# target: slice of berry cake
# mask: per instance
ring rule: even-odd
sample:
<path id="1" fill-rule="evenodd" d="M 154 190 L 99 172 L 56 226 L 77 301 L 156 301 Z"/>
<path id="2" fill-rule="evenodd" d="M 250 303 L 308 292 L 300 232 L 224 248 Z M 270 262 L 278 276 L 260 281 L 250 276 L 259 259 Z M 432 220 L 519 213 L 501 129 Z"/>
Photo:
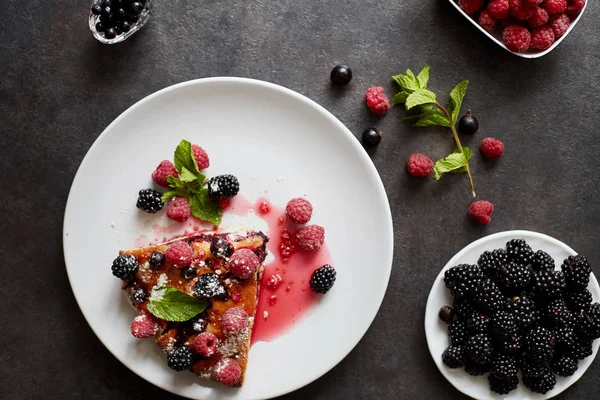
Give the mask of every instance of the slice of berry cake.
<path id="1" fill-rule="evenodd" d="M 136 338 L 156 337 L 156 342 L 167 354 L 167 365 L 177 371 L 190 370 L 198 376 L 231 386 L 239 386 L 243 384 L 259 290 L 259 281 L 266 252 L 267 237 L 263 233 L 243 229 L 230 230 L 205 231 L 173 239 L 161 244 L 121 251 L 112 266 L 113 274 L 124 281 L 122 288 L 127 291 L 133 304 L 140 313 L 132 322 L 131 331 Z"/>

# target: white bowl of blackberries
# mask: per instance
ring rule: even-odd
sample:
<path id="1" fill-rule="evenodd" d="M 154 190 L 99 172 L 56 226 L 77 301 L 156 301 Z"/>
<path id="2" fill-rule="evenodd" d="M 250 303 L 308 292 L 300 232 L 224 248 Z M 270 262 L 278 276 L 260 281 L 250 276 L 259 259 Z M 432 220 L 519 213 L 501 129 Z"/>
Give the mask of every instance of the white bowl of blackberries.
<path id="1" fill-rule="evenodd" d="M 152 0 L 94 0 L 90 8 L 89 23 L 90 28 L 95 38 L 101 42 L 107 44 L 112 44 L 121 42 L 125 40 L 142 28 L 149 18 Z"/>

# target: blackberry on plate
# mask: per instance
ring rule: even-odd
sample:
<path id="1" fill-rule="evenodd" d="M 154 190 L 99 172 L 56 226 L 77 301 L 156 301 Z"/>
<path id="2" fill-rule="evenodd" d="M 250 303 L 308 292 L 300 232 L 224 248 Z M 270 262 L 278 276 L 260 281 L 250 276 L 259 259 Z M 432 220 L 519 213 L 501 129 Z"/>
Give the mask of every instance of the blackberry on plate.
<path id="1" fill-rule="evenodd" d="M 524 376 L 523 378 L 523 382 L 532 392 L 537 393 L 545 394 L 549 391 L 553 389 L 556 384 L 556 377 L 552 371 L 549 368 L 545 367 L 544 372 L 540 377 L 535 378 Z"/>
<path id="2" fill-rule="evenodd" d="M 466 323 L 467 331 L 472 334 L 479 333 L 487 333 L 489 328 L 490 322 L 490 318 L 483 314 L 474 312 L 470 316 L 466 318 Z"/>
<path id="3" fill-rule="evenodd" d="M 214 256 L 222 258 L 226 258 L 231 256 L 234 251 L 233 246 L 221 237 L 215 236 L 212 240 L 210 247 L 211 252 Z"/>
<path id="4" fill-rule="evenodd" d="M 531 273 L 527 266 L 521 265 L 514 262 L 509 262 L 499 267 L 496 274 L 496 281 L 505 292 L 511 294 L 515 294 L 529 286 L 531 279 Z"/>
<path id="5" fill-rule="evenodd" d="M 147 300 L 148 296 L 144 289 L 140 287 L 140 288 L 133 289 L 131 293 L 131 297 L 134 303 L 140 304 Z"/>
<path id="6" fill-rule="evenodd" d="M 477 265 L 461 264 L 446 271 L 444 277 L 445 284 L 448 289 L 450 289 L 452 295 L 458 300 L 468 298 L 473 288 L 479 284 L 483 278 L 483 274 L 480 268 Z"/>
<path id="7" fill-rule="evenodd" d="M 158 251 L 154 251 L 150 256 L 148 261 L 151 268 L 157 269 L 163 266 L 165 261 L 165 256 L 163 252 Z"/>
<path id="8" fill-rule="evenodd" d="M 504 379 L 508 379 L 512 377 L 516 377 L 518 372 L 518 367 L 515 359 L 512 357 L 504 355 L 497 355 L 492 362 L 492 367 L 491 374 L 499 378 Z"/>
<path id="9" fill-rule="evenodd" d="M 518 328 L 517 324 L 516 319 L 513 315 L 508 312 L 504 311 L 499 311 L 492 317 L 491 322 L 491 327 L 492 331 L 497 338 L 503 339 L 513 337 L 517 332 Z"/>
<path id="10" fill-rule="evenodd" d="M 124 254 L 119 256 L 113 261 L 111 269 L 114 276 L 123 280 L 131 280 L 135 278 L 135 275 L 138 270 L 139 265 L 137 260 L 133 255 Z"/>
<path id="11" fill-rule="evenodd" d="M 521 348 L 521 337 L 517 335 L 512 336 L 505 339 L 495 339 L 493 343 L 495 349 L 499 354 L 516 357 L 520 354 Z"/>
<path id="12" fill-rule="evenodd" d="M 574 344 L 568 352 L 570 356 L 577 359 L 582 360 L 593 354 L 593 340 L 581 338 L 577 337 Z"/>
<path id="13" fill-rule="evenodd" d="M 560 358 L 556 359 L 552 362 L 552 368 L 553 372 L 560 376 L 567 377 L 573 375 L 578 368 L 578 361 L 575 359 L 568 356 L 561 356 Z"/>
<path id="14" fill-rule="evenodd" d="M 310 287 L 314 292 L 324 294 L 328 292 L 332 287 L 336 279 L 336 271 L 330 264 L 326 264 L 314 271 L 310 279 Z"/>
<path id="15" fill-rule="evenodd" d="M 474 296 L 474 302 L 478 309 L 483 313 L 492 314 L 497 311 L 504 309 L 508 302 L 508 300 L 501 292 L 497 285 L 489 278 L 483 281 L 473 290 Z"/>
<path id="16" fill-rule="evenodd" d="M 464 354 L 464 350 L 462 346 L 453 346 L 451 345 L 443 352 L 442 357 L 443 362 L 451 368 L 459 368 L 464 366 L 465 358 Z"/>
<path id="17" fill-rule="evenodd" d="M 454 346 L 465 345 L 467 338 L 467 334 L 465 322 L 458 320 L 454 320 L 448 327 L 448 331 L 451 343 Z"/>
<path id="18" fill-rule="evenodd" d="M 526 265 L 530 264 L 532 258 L 534 253 L 529 245 L 522 239 L 514 239 L 509 241 L 506 246 L 508 259 L 522 265 Z"/>
<path id="19" fill-rule="evenodd" d="M 585 256 L 578 255 L 576 256 L 569 256 L 563 263 L 561 267 L 566 279 L 567 285 L 571 290 L 582 290 L 588 287 L 589 279 L 592 269 Z"/>
<path id="20" fill-rule="evenodd" d="M 139 191 L 136 207 L 146 212 L 151 213 L 155 213 L 159 211 L 163 208 L 164 204 L 162 200 L 162 193 L 152 189 L 144 189 Z"/>
<path id="21" fill-rule="evenodd" d="M 455 315 L 462 319 L 466 319 L 469 315 L 475 312 L 476 312 L 475 308 L 471 302 L 469 301 L 464 300 L 460 300 L 456 301 L 456 299 L 453 304 L 453 308 L 454 314 Z"/>
<path id="22" fill-rule="evenodd" d="M 542 378 L 543 374 L 547 372 L 547 365 L 544 363 L 537 363 L 530 360 L 526 358 L 522 358 L 519 365 L 524 379 L 525 377 L 533 379 Z"/>
<path id="23" fill-rule="evenodd" d="M 467 358 L 465 361 L 465 371 L 470 375 L 475 376 L 479 376 L 483 375 L 487 373 L 491 370 L 493 364 L 489 363 L 483 364 L 479 364 Z"/>
<path id="24" fill-rule="evenodd" d="M 573 316 L 567 307 L 566 303 L 562 299 L 558 299 L 551 302 L 542 310 L 542 314 L 545 321 L 548 326 L 553 327 L 560 327 L 571 326 L 573 322 Z"/>
<path id="25" fill-rule="evenodd" d="M 183 346 L 174 349 L 168 353 L 167 359 L 167 363 L 168 367 L 176 371 L 182 371 L 190 369 L 192 366 L 192 352 L 187 346 Z"/>
<path id="26" fill-rule="evenodd" d="M 239 190 L 239 184 L 238 179 L 234 176 L 230 174 L 220 175 L 212 178 L 208 180 L 207 184 L 209 196 L 214 200 L 220 200 L 233 197 L 238 194 Z"/>
<path id="27" fill-rule="evenodd" d="M 479 364 L 486 364 L 492 361 L 493 352 L 491 339 L 488 335 L 484 334 L 477 334 L 467 339 L 465 346 L 465 352 L 467 356 L 470 360 L 475 362 Z"/>
<path id="28" fill-rule="evenodd" d="M 350 83 L 353 77 L 352 69 L 344 65 L 338 65 L 332 69 L 330 76 L 331 83 L 335 85 L 341 86 L 345 86 Z"/>
<path id="29" fill-rule="evenodd" d="M 549 361 L 554 357 L 555 339 L 551 331 L 541 326 L 537 326 L 525 336 L 525 350 L 529 359 L 534 362 L 541 363 Z"/>
<path id="30" fill-rule="evenodd" d="M 454 316 L 454 312 L 452 308 L 448 306 L 442 306 L 438 314 L 439 318 L 444 322 L 448 324 L 452 322 Z"/>
<path id="31" fill-rule="evenodd" d="M 537 313 L 535 302 L 528 298 L 529 297 L 514 297 L 507 305 L 506 310 L 513 315 L 514 315 L 516 323 L 521 332 L 526 333 L 534 326 L 538 319 L 538 311 Z"/>
<path id="32" fill-rule="evenodd" d="M 566 352 L 574 346 L 576 341 L 576 336 L 574 328 L 569 326 L 565 326 L 558 329 L 554 332 L 555 340 L 556 338 L 556 350 L 562 352 Z"/>
<path id="33" fill-rule="evenodd" d="M 531 261 L 531 265 L 533 269 L 537 272 L 543 270 L 555 270 L 555 262 L 553 258 L 547 253 L 539 249 L 533 256 Z"/>
<path id="34" fill-rule="evenodd" d="M 198 298 L 205 299 L 209 299 L 213 298 L 219 300 L 227 301 L 228 295 L 227 290 L 220 281 L 218 275 L 211 273 L 200 275 L 195 285 L 194 290 Z"/>
<path id="35" fill-rule="evenodd" d="M 569 309 L 573 312 L 578 312 L 582 310 L 586 310 L 591 304 L 593 300 L 591 293 L 587 288 L 582 291 L 575 291 L 577 292 L 567 291 L 564 293 L 564 297 L 568 305 Z"/>
<path id="36" fill-rule="evenodd" d="M 507 394 L 518 387 L 519 380 L 517 375 L 506 378 L 501 378 L 495 375 L 489 374 L 488 379 L 491 392 L 492 391 L 501 394 Z"/>
<path id="37" fill-rule="evenodd" d="M 498 269 L 508 261 L 506 249 L 497 249 L 492 251 L 485 251 L 480 257 L 478 261 L 479 266 L 485 275 L 489 277 L 494 277 Z"/>
<path id="38" fill-rule="evenodd" d="M 584 338 L 593 340 L 599 338 L 600 338 L 600 303 L 595 303 L 590 305 L 587 310 L 581 310 L 577 318 L 577 323 L 578 335 Z"/>
<path id="39" fill-rule="evenodd" d="M 566 287 L 566 280 L 563 272 L 552 270 L 543 270 L 533 274 L 533 286 L 536 296 L 540 296 L 540 299 L 553 299 L 561 296 Z"/>

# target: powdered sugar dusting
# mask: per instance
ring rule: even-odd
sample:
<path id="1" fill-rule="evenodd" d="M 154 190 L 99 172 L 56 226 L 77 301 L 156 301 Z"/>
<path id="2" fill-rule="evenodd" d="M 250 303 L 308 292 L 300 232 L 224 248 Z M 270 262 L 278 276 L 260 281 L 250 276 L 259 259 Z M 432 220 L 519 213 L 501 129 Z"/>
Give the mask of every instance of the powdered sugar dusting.
<path id="1" fill-rule="evenodd" d="M 224 357 L 229 357 L 234 355 L 238 353 L 240 344 L 246 343 L 249 338 L 249 330 L 247 326 L 245 329 L 234 335 L 227 337 L 220 345 L 217 351 Z"/>

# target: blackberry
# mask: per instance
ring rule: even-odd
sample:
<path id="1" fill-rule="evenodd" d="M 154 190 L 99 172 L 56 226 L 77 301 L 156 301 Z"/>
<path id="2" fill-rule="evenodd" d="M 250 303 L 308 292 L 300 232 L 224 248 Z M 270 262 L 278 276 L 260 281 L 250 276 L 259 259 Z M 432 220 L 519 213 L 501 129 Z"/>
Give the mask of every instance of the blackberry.
<path id="1" fill-rule="evenodd" d="M 496 337 L 502 339 L 513 337 L 517 332 L 518 328 L 517 324 L 516 319 L 513 315 L 505 311 L 502 311 L 495 313 L 491 320 L 491 328 Z"/>
<path id="2" fill-rule="evenodd" d="M 488 377 L 491 392 L 492 391 L 501 394 L 507 394 L 518 387 L 519 381 L 518 376 L 512 376 L 506 379 L 500 378 L 495 375 L 490 374 Z"/>
<path id="3" fill-rule="evenodd" d="M 195 332 L 200 333 L 205 331 L 208 325 L 208 321 L 204 315 L 200 314 L 195 317 L 193 317 L 190 321 L 192 328 Z"/>
<path id="4" fill-rule="evenodd" d="M 233 197 L 238 194 L 239 190 L 239 184 L 238 180 L 235 176 L 228 174 L 224 175 L 220 175 L 212 178 L 208 180 L 207 184 L 209 196 L 214 200 L 220 200 Z"/>
<path id="5" fill-rule="evenodd" d="M 465 346 L 465 352 L 469 359 L 479 364 L 486 364 L 492 361 L 493 352 L 491 339 L 488 335 L 484 334 L 477 334 L 467 339 Z"/>
<path id="6" fill-rule="evenodd" d="M 577 359 L 582 360 L 593 354 L 593 341 L 588 339 L 576 338 L 575 343 L 567 353 L 569 355 L 573 358 Z"/>
<path id="7" fill-rule="evenodd" d="M 464 350 L 462 346 L 453 346 L 451 345 L 443 352 L 442 357 L 443 362 L 451 368 L 459 368 L 464 366 L 465 361 Z"/>
<path id="8" fill-rule="evenodd" d="M 514 239 L 509 241 L 506 246 L 508 259 L 522 265 L 526 265 L 530 264 L 533 254 L 531 247 L 527 244 L 525 240 L 519 239 Z"/>
<path id="9" fill-rule="evenodd" d="M 190 266 L 187 266 L 182 269 L 181 270 L 181 276 L 189 280 L 195 278 L 197 273 L 196 269 Z"/>
<path id="10" fill-rule="evenodd" d="M 159 251 L 154 251 L 149 258 L 148 262 L 149 262 L 150 267 L 154 269 L 157 269 L 163 266 L 165 261 L 165 256 L 163 252 Z"/>
<path id="11" fill-rule="evenodd" d="M 174 349 L 168 353 L 167 359 L 167 363 L 168 367 L 176 371 L 182 371 L 190 369 L 192 366 L 192 351 L 187 347 L 183 346 Z"/>
<path id="12" fill-rule="evenodd" d="M 111 269 L 114 276 L 123 280 L 133 280 L 138 270 L 139 265 L 137 260 L 133 255 L 124 254 L 119 256 L 113 261 Z"/>
<path id="13" fill-rule="evenodd" d="M 466 319 L 466 323 L 467 331 L 472 334 L 481 333 L 487 333 L 490 325 L 490 318 L 485 315 L 478 313 L 473 313 Z"/>
<path id="14" fill-rule="evenodd" d="M 496 339 L 493 343 L 495 350 L 500 354 L 510 356 L 519 356 L 521 349 L 521 337 L 517 335 L 512 336 L 505 339 Z"/>
<path id="15" fill-rule="evenodd" d="M 542 377 L 547 370 L 547 365 L 544 363 L 539 363 L 533 362 L 525 358 L 520 360 L 520 364 L 519 366 L 521 370 L 523 377 L 524 378 L 537 379 Z"/>
<path id="16" fill-rule="evenodd" d="M 531 265 L 533 269 L 537 272 L 543 270 L 555 270 L 555 262 L 553 258 L 547 253 L 539 249 L 533 256 L 531 261 Z"/>
<path id="17" fill-rule="evenodd" d="M 483 273 L 479 267 L 475 265 L 461 264 L 446 271 L 444 279 L 446 287 L 449 288 L 455 299 L 459 300 L 464 299 L 469 297 L 471 292 L 481 281 L 483 277 Z"/>
<path id="18" fill-rule="evenodd" d="M 563 356 L 554 360 L 552 363 L 552 368 L 553 372 L 560 376 L 567 377 L 573 375 L 578 368 L 578 361 L 575 359 L 568 356 Z"/>
<path id="19" fill-rule="evenodd" d="M 508 312 L 514 315 L 519 330 L 524 333 L 528 332 L 538 320 L 538 314 L 535 303 L 527 297 L 514 297 L 511 302 L 508 303 L 506 308 Z"/>
<path id="20" fill-rule="evenodd" d="M 231 256 L 234 251 L 233 246 L 221 237 L 215 236 L 212 240 L 210 247 L 211 252 L 214 256 L 222 258 L 226 258 Z"/>
<path id="21" fill-rule="evenodd" d="M 444 322 L 448 324 L 452 322 L 454 316 L 454 312 L 452 308 L 448 306 L 442 306 L 438 314 L 439 318 Z"/>
<path id="22" fill-rule="evenodd" d="M 310 279 L 310 287 L 314 292 L 324 294 L 328 292 L 332 287 L 336 279 L 336 272 L 334 268 L 328 264 L 327 264 L 314 271 Z"/>
<path id="23" fill-rule="evenodd" d="M 140 287 L 140 288 L 133 289 L 131 293 L 131 297 L 134 303 L 140 304 L 147 300 L 148 296 L 144 289 Z"/>
<path id="24" fill-rule="evenodd" d="M 497 249 L 492 251 L 485 251 L 480 257 L 478 261 L 479 266 L 485 275 L 493 278 L 495 275 L 497 270 L 508 261 L 507 254 L 506 250 L 502 249 Z"/>
<path id="25" fill-rule="evenodd" d="M 155 213 L 159 211 L 163 208 L 164 204 L 162 200 L 162 193 L 152 189 L 144 189 L 139 191 L 138 200 L 137 199 L 136 207 L 146 212 L 151 213 Z"/>
<path id="26" fill-rule="evenodd" d="M 504 309 L 508 302 L 496 284 L 489 278 L 479 284 L 473 291 L 475 304 L 482 313 L 492 314 L 497 311 Z"/>
<path id="27" fill-rule="evenodd" d="M 563 263 L 561 267 L 566 279 L 569 289 L 574 290 L 582 290 L 588 287 L 589 279 L 592 269 L 585 256 L 576 255 L 578 256 L 569 256 Z"/>
<path id="28" fill-rule="evenodd" d="M 497 355 L 494 359 L 492 363 L 492 367 L 491 374 L 499 378 L 504 379 L 508 379 L 512 377 L 516 377 L 518 372 L 516 360 L 512 357 L 504 355 Z"/>
<path id="29" fill-rule="evenodd" d="M 531 273 L 527 266 L 521 265 L 514 262 L 510 262 L 501 266 L 497 271 L 497 277 L 496 281 L 505 292 L 509 294 L 515 294 L 529 286 L 531 279 Z"/>
<path id="30" fill-rule="evenodd" d="M 592 340 L 600 338 L 600 303 L 595 303 L 590 305 L 587 310 L 581 310 L 577 318 L 577 323 L 578 335 L 583 338 Z"/>
<path id="31" fill-rule="evenodd" d="M 338 65 L 332 69 L 330 76 L 331 83 L 335 85 L 342 86 L 346 86 L 352 80 L 353 74 L 352 69 L 344 65 Z"/>
<path id="32" fill-rule="evenodd" d="M 218 275 L 211 273 L 200 275 L 194 289 L 196 294 L 198 298 L 205 299 L 214 299 L 226 301 L 228 297 L 227 289 L 223 285 L 220 281 Z"/>
<path id="33" fill-rule="evenodd" d="M 544 394 L 553 389 L 556 384 L 556 377 L 552 371 L 549 368 L 545 367 L 544 372 L 540 377 L 535 378 L 527 377 L 523 376 L 523 382 L 532 392 Z"/>
<path id="34" fill-rule="evenodd" d="M 475 362 L 470 360 L 467 358 L 465 361 L 465 371 L 470 375 L 475 376 L 479 376 L 483 375 L 487 373 L 491 370 L 493 364 L 489 363 L 483 364 L 479 364 Z"/>
<path id="35" fill-rule="evenodd" d="M 556 343 L 556 347 L 557 351 L 564 352 L 568 352 L 575 344 L 576 340 L 576 336 L 574 328 L 569 326 L 568 326 L 557 329 L 554 333 Z"/>
<path id="36" fill-rule="evenodd" d="M 458 317 L 466 320 L 467 317 L 476 311 L 473 305 L 470 301 L 455 301 L 453 305 L 453 307 L 454 315 L 458 316 Z"/>
<path id="37" fill-rule="evenodd" d="M 591 293 L 587 288 L 582 291 L 575 291 L 577 292 L 565 291 L 564 296 L 570 310 L 576 313 L 582 310 L 586 310 L 591 304 L 593 300 Z"/>
<path id="38" fill-rule="evenodd" d="M 525 338 L 525 349 L 527 353 L 527 357 L 532 361 L 537 363 L 541 363 L 549 361 L 554 357 L 555 339 L 551 331 L 541 326 L 536 326 Z"/>
<path id="39" fill-rule="evenodd" d="M 573 322 L 573 316 L 567 307 L 565 302 L 561 299 L 557 299 L 549 303 L 542 311 L 542 315 L 547 325 L 553 327 L 558 328 L 560 327 L 571 326 Z"/>
<path id="40" fill-rule="evenodd" d="M 533 274 L 533 285 L 536 296 L 540 296 L 540 299 L 553 299 L 561 296 L 566 287 L 566 281 L 563 272 L 551 270 L 543 270 Z"/>
<path id="41" fill-rule="evenodd" d="M 454 346 L 465 345 L 467 338 L 467 333 L 465 324 L 463 321 L 455 320 L 448 327 L 448 331 L 451 343 Z"/>

